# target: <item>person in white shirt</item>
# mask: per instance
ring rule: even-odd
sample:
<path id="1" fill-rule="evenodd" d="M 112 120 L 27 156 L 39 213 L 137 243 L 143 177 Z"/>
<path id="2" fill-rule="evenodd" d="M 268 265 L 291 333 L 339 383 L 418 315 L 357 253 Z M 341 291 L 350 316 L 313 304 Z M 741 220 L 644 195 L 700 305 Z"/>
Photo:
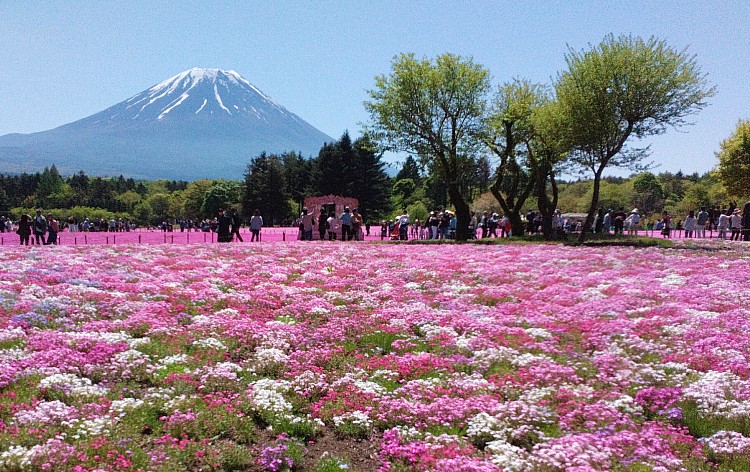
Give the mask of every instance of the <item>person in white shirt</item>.
<path id="1" fill-rule="evenodd" d="M 726 232 L 728 228 L 729 222 L 729 216 L 727 215 L 728 211 L 725 209 L 723 209 L 718 219 L 718 223 L 717 227 L 718 231 L 718 239 L 726 239 Z"/>
<path id="2" fill-rule="evenodd" d="M 730 218 L 730 222 L 731 234 L 730 239 L 739 241 L 742 227 L 742 219 L 741 210 L 738 208 L 736 208 Z"/>
<path id="3" fill-rule="evenodd" d="M 694 213 L 694 210 L 690 210 L 685 220 L 684 226 L 685 234 L 685 238 L 693 238 L 693 233 L 697 228 L 697 220 Z M 696 233 L 697 236 L 697 230 Z"/>
<path id="4" fill-rule="evenodd" d="M 640 222 L 640 216 L 637 208 L 634 208 L 629 215 L 626 220 L 628 224 L 628 234 L 631 235 L 633 234 L 637 236 Z"/>

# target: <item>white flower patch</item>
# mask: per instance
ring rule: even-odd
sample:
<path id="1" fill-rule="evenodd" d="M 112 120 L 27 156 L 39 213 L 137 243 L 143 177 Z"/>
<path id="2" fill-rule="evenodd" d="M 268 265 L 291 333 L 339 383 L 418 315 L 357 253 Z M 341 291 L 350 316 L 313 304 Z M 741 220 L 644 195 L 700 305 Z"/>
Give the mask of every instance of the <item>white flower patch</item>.
<path id="1" fill-rule="evenodd" d="M 328 309 L 320 306 L 312 307 L 309 311 L 310 314 L 315 315 L 327 315 L 331 312 Z"/>
<path id="2" fill-rule="evenodd" d="M 354 410 L 356 411 L 347 412 L 339 416 L 334 416 L 333 421 L 336 426 L 341 426 L 347 424 L 364 428 L 368 430 L 372 428 L 373 423 L 368 414 L 369 413 L 359 410 Z"/>
<path id="3" fill-rule="evenodd" d="M 168 356 L 163 358 L 158 361 L 157 366 L 158 369 L 165 369 L 172 365 L 181 364 L 188 364 L 189 357 L 185 354 L 175 354 L 177 355 Z"/>
<path id="4" fill-rule="evenodd" d="M 14 327 L 12 328 L 8 328 L 0 329 L 0 342 L 5 342 L 13 340 L 22 340 L 26 339 L 26 334 L 22 328 L 18 327 Z"/>
<path id="5" fill-rule="evenodd" d="M 270 368 L 279 365 L 285 365 L 288 360 L 288 355 L 283 350 L 276 348 L 258 348 L 255 353 L 255 366 L 256 370 L 260 370 Z"/>
<path id="6" fill-rule="evenodd" d="M 413 282 L 409 282 L 403 285 L 404 288 L 410 290 L 419 290 L 421 287 L 421 285 L 417 283 Z"/>
<path id="7" fill-rule="evenodd" d="M 512 430 L 506 421 L 498 417 L 485 412 L 480 412 L 469 420 L 466 434 L 470 438 L 477 440 L 491 441 L 492 440 L 504 440 L 510 437 Z"/>
<path id="8" fill-rule="evenodd" d="M 643 411 L 641 407 L 635 403 L 633 397 L 626 395 L 621 395 L 620 397 L 613 399 L 609 400 L 605 400 L 603 403 L 611 407 L 629 415 L 639 415 L 643 413 Z"/>
<path id="9" fill-rule="evenodd" d="M 550 357 L 546 355 L 542 354 L 538 354 L 524 353 L 513 359 L 511 361 L 512 364 L 517 367 L 528 366 L 537 363 L 541 361 L 554 363 L 554 360 Z"/>
<path id="10" fill-rule="evenodd" d="M 274 415 L 279 415 L 286 416 L 291 415 L 293 409 L 293 405 L 285 399 L 283 394 L 289 390 L 289 382 L 280 380 L 266 379 L 261 379 L 253 383 L 253 390 L 250 398 L 257 410 Z"/>
<path id="11" fill-rule="evenodd" d="M 114 420 L 112 418 L 104 417 L 96 417 L 98 418 L 78 419 L 74 419 L 68 422 L 63 422 L 63 426 L 70 428 L 73 432 L 72 439 L 92 438 L 109 435 L 110 433 L 110 427 L 114 424 Z"/>
<path id="12" fill-rule="evenodd" d="M 750 417 L 750 382 L 742 379 L 733 373 L 711 371 L 701 374 L 700 379 L 688 385 L 683 392 L 684 397 L 695 401 L 699 410 L 705 414 L 725 416 L 729 418 Z"/>
<path id="13" fill-rule="evenodd" d="M 427 323 L 419 326 L 419 332 L 428 340 L 433 340 L 446 337 L 450 339 L 454 339 L 458 337 L 458 333 L 454 329 L 450 327 L 436 325 Z"/>
<path id="14" fill-rule="evenodd" d="M 69 338 L 73 341 L 80 340 L 91 340 L 108 344 L 128 343 L 133 338 L 129 334 L 122 332 L 97 332 L 93 331 L 91 332 L 74 332 L 66 333 Z"/>
<path id="15" fill-rule="evenodd" d="M 239 378 L 237 374 L 243 370 L 243 368 L 237 364 L 230 362 L 223 362 L 211 366 L 207 366 L 196 370 L 194 374 L 201 377 L 198 378 L 203 386 L 210 381 L 222 380 L 235 381 Z"/>
<path id="16" fill-rule="evenodd" d="M 714 454 L 721 455 L 728 455 L 745 456 L 750 455 L 750 437 L 747 437 L 738 432 L 732 431 L 724 431 L 722 430 L 707 438 L 698 439 L 698 441 L 706 445 Z"/>
<path id="17" fill-rule="evenodd" d="M 229 308 L 225 308 L 223 309 L 215 312 L 215 315 L 220 316 L 234 317 L 239 315 L 239 311 L 235 309 Z M 193 321 L 194 323 L 197 317 L 193 317 Z M 286 279 L 286 276 L 284 276 L 284 279 Z"/>
<path id="18" fill-rule="evenodd" d="M 716 312 L 710 311 L 697 310 L 689 308 L 687 308 L 683 311 L 688 315 L 702 319 L 714 319 L 722 315 Z"/>
<path id="19" fill-rule="evenodd" d="M 208 325 L 213 324 L 212 318 L 209 317 L 204 315 L 196 315 L 191 318 L 191 324 L 198 325 Z M 216 313 L 218 316 L 221 312 L 222 311 L 229 310 L 236 312 L 236 310 L 229 309 L 225 309 Z"/>
<path id="20" fill-rule="evenodd" d="M 491 461 L 496 465 L 502 468 L 503 471 L 512 472 L 520 472 L 530 470 L 531 465 L 527 459 L 529 454 L 527 451 L 519 447 L 515 446 L 504 440 L 495 440 L 488 443 L 484 450 L 492 455 Z"/>
<path id="21" fill-rule="evenodd" d="M 0 452 L 0 467 L 3 470 L 27 470 L 31 467 L 34 456 L 33 448 L 31 449 L 21 446 L 17 446 L 11 445 L 7 451 Z"/>
<path id="22" fill-rule="evenodd" d="M 128 412 L 138 408 L 142 406 L 145 402 L 141 399 L 129 398 L 124 398 L 124 399 L 112 401 L 110 408 L 110 412 L 116 417 L 121 418 L 125 416 Z"/>
<path id="23" fill-rule="evenodd" d="M 474 352 L 473 361 L 477 368 L 486 369 L 490 367 L 490 365 L 497 363 L 511 362 L 520 356 L 519 351 L 503 346 L 495 348 L 490 348 Z"/>
<path id="24" fill-rule="evenodd" d="M 18 425 L 24 426 L 35 423 L 48 424 L 54 424 L 71 419 L 77 414 L 77 409 L 62 402 L 55 400 L 53 401 L 40 402 L 34 410 L 21 410 L 14 415 L 14 419 Z"/>
<path id="25" fill-rule="evenodd" d="M 151 342 L 151 338 L 147 337 L 143 337 L 141 338 L 132 338 L 127 340 L 128 345 L 131 349 L 148 344 Z"/>
<path id="26" fill-rule="evenodd" d="M 76 397 L 100 397 L 106 395 L 109 389 L 97 385 L 93 385 L 92 381 L 87 378 L 82 378 L 73 374 L 57 373 L 44 378 L 39 382 L 39 388 L 47 389 L 52 388 L 57 388 L 69 395 Z"/>
<path id="27" fill-rule="evenodd" d="M 548 330 L 541 328 L 535 328 L 531 327 L 533 328 L 528 328 L 524 330 L 526 333 L 535 338 L 544 339 L 548 339 L 552 337 L 552 334 Z"/>
<path id="28" fill-rule="evenodd" d="M 675 273 L 671 273 L 666 276 L 662 278 L 660 282 L 664 286 L 681 286 L 685 284 L 686 278 Z"/>
<path id="29" fill-rule="evenodd" d="M 226 350 L 227 346 L 220 340 L 213 337 L 208 338 L 200 339 L 193 342 L 192 344 L 197 347 L 207 349 Z"/>

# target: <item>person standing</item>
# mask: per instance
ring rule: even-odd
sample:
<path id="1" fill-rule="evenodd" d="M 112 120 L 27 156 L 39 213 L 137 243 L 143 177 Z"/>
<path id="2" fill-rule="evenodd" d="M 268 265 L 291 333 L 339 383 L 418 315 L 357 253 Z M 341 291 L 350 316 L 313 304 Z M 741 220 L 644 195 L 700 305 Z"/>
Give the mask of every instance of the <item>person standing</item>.
<path id="1" fill-rule="evenodd" d="M 312 241 L 312 233 L 315 222 L 313 215 L 309 213 L 307 208 L 303 208 L 300 225 L 302 230 L 302 240 Z"/>
<path id="2" fill-rule="evenodd" d="M 617 211 L 614 215 L 614 219 L 613 221 L 614 227 L 614 231 L 616 235 L 624 235 L 624 223 L 627 216 L 624 211 L 624 207 L 619 207 Z"/>
<path id="3" fill-rule="evenodd" d="M 732 240 L 739 241 L 741 233 L 742 225 L 742 220 L 741 211 L 739 208 L 735 208 L 730 218 L 730 222 L 731 234 L 730 239 Z"/>
<path id="4" fill-rule="evenodd" d="M 595 221 L 594 232 L 597 234 L 601 234 L 604 223 L 604 213 L 603 208 L 599 208 L 596 217 Z"/>
<path id="5" fill-rule="evenodd" d="M 232 218 L 228 215 L 226 215 L 223 209 L 219 209 L 218 212 L 216 222 L 217 220 L 217 238 L 218 242 L 232 242 L 233 237 L 231 232 Z"/>
<path id="6" fill-rule="evenodd" d="M 350 209 L 347 205 L 344 210 L 339 219 L 341 222 L 341 237 L 342 241 L 346 241 L 351 239 L 351 216 Z"/>
<path id="7" fill-rule="evenodd" d="M 335 229 L 336 221 L 336 216 L 334 211 L 330 212 L 327 220 L 326 221 L 326 226 L 328 234 L 328 240 L 331 241 L 336 240 L 336 233 Z M 385 235 L 381 235 L 382 238 Z"/>
<path id="8" fill-rule="evenodd" d="M 318 222 L 318 229 L 319 239 L 323 242 L 326 238 L 326 234 L 328 227 L 326 211 L 325 207 L 321 207 Z"/>
<path id="9" fill-rule="evenodd" d="M 693 238 L 693 232 L 697 230 L 697 219 L 695 216 L 694 210 L 690 210 L 685 220 L 684 226 L 685 234 L 685 238 Z"/>
<path id="10" fill-rule="evenodd" d="M 57 245 L 59 228 L 59 223 L 52 215 L 48 215 L 47 219 L 48 225 L 48 231 L 46 245 Z"/>
<path id="11" fill-rule="evenodd" d="M 34 243 L 38 245 L 44 244 L 46 234 L 48 229 L 47 224 L 46 218 L 42 214 L 42 209 L 36 209 L 36 215 L 33 221 L 33 225 Z"/>
<path id="12" fill-rule="evenodd" d="M 497 232 L 497 228 L 499 224 L 499 219 L 498 221 L 499 216 L 497 213 L 493 213 L 489 218 L 487 222 L 488 228 L 487 237 L 490 238 L 492 237 L 497 238 L 498 236 Z"/>
<path id="13" fill-rule="evenodd" d="M 408 240 L 408 234 L 410 222 L 410 217 L 406 209 L 403 209 L 403 211 L 399 218 L 398 225 L 399 223 L 399 240 Z"/>
<path id="14" fill-rule="evenodd" d="M 717 226 L 718 234 L 717 239 L 726 239 L 726 232 L 729 226 L 729 218 L 728 213 L 726 209 L 721 211 L 719 216 Z"/>
<path id="15" fill-rule="evenodd" d="M 353 208 L 350 221 L 351 229 L 351 233 L 349 239 L 351 240 L 352 238 L 357 241 L 360 241 L 360 234 L 362 230 L 363 219 L 357 208 Z"/>
<path id="16" fill-rule="evenodd" d="M 634 208 L 631 212 L 626 221 L 628 221 L 628 235 L 638 235 L 638 233 L 640 222 L 640 217 L 638 209 Z"/>
<path id="17" fill-rule="evenodd" d="M 610 234 L 610 229 L 612 225 L 613 211 L 614 210 L 608 209 L 607 213 L 604 215 L 602 225 L 602 233 L 605 234 Z"/>
<path id="18" fill-rule="evenodd" d="M 747 201 L 743 208 L 742 215 L 743 241 L 750 241 L 750 201 Z"/>
<path id="19" fill-rule="evenodd" d="M 709 214 L 706 210 L 705 206 L 701 206 L 699 211 L 697 215 L 696 220 L 695 236 L 701 238 L 705 238 L 705 233 L 706 225 L 709 221 Z"/>
<path id="20" fill-rule="evenodd" d="M 482 239 L 487 238 L 487 236 L 489 232 L 489 220 L 490 218 L 487 211 L 483 211 L 482 215 L 479 221 L 479 226 L 481 229 L 481 237 Z"/>
<path id="21" fill-rule="evenodd" d="M 662 234 L 668 238 L 671 238 L 672 220 L 671 216 L 667 211 L 663 211 L 663 225 Z"/>
<path id="22" fill-rule="evenodd" d="M 241 223 L 241 219 L 236 209 L 232 209 L 231 216 L 231 233 L 234 238 L 235 235 L 239 242 L 244 242 L 240 234 Z"/>
<path id="23" fill-rule="evenodd" d="M 32 233 L 32 219 L 30 215 L 25 214 L 20 217 L 17 233 L 20 238 L 20 245 L 29 245 L 30 237 Z"/>
<path id="24" fill-rule="evenodd" d="M 251 238 L 251 242 L 259 241 L 259 234 L 262 228 L 263 224 L 263 220 L 261 215 L 259 209 L 255 209 L 250 221 L 250 227 L 252 235 Z"/>

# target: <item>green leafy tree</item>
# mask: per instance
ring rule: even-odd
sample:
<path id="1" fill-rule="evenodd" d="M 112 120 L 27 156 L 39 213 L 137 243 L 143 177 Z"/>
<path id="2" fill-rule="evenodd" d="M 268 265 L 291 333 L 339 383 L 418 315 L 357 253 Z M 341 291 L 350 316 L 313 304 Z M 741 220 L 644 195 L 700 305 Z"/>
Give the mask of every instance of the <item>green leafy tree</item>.
<path id="1" fill-rule="evenodd" d="M 328 195 L 351 196 L 352 191 L 353 165 L 355 158 L 355 153 L 351 139 L 346 131 L 338 141 L 324 144 L 313 163 L 312 176 L 312 193 L 319 195 Z"/>
<path id="2" fill-rule="evenodd" d="M 263 154 L 253 159 L 246 169 L 244 191 L 242 199 L 243 205 L 243 211 L 246 217 L 250 217 L 255 209 L 259 210 L 264 220 L 264 224 L 269 225 L 277 224 L 291 217 L 291 210 L 289 202 L 291 197 L 287 189 L 284 167 L 280 156 Z"/>
<path id="3" fill-rule="evenodd" d="M 154 222 L 159 222 L 171 219 L 176 215 L 170 214 L 171 200 L 169 193 L 155 193 L 157 194 L 150 195 L 146 201 L 152 209 Z"/>
<path id="4" fill-rule="evenodd" d="M 647 154 L 647 149 L 627 148 L 630 137 L 641 138 L 664 133 L 669 126 L 676 127 L 685 124 L 685 118 L 705 107 L 707 98 L 714 94 L 714 89 L 709 87 L 694 57 L 670 47 L 663 41 L 652 37 L 647 40 L 637 37 L 608 35 L 600 44 L 587 51 L 576 51 L 571 48 L 566 56 L 568 69 L 559 76 L 556 88 L 557 97 L 566 117 L 567 130 L 575 149 L 572 159 L 582 168 L 593 173 L 593 194 L 580 238 L 584 240 L 591 227 L 598 204 L 601 181 L 604 170 L 609 167 L 636 168 Z"/>
<path id="5" fill-rule="evenodd" d="M 750 197 L 750 121 L 743 121 L 739 122 L 735 131 L 732 136 L 723 141 L 720 146 L 721 150 L 716 154 L 719 160 L 718 171 L 719 178 L 730 195 L 737 198 Z"/>
<path id="6" fill-rule="evenodd" d="M 207 191 L 214 185 L 214 181 L 206 179 L 202 179 L 191 182 L 182 193 L 182 204 L 181 215 L 185 218 L 195 220 L 200 220 L 208 217 L 212 217 L 215 215 L 202 213 L 204 199 Z"/>
<path id="7" fill-rule="evenodd" d="M 127 190 L 114 198 L 124 205 L 126 211 L 130 212 L 136 205 L 142 201 L 142 197 L 136 192 L 132 190 Z"/>
<path id="8" fill-rule="evenodd" d="M 376 219 L 387 213 L 390 209 L 390 180 L 384 169 L 385 164 L 382 160 L 382 153 L 377 151 L 375 144 L 366 135 L 357 139 L 353 144 L 354 157 L 352 171 L 348 177 L 350 189 L 349 195 L 357 199 L 359 203 L 359 211 L 367 221 Z"/>
<path id="9" fill-rule="evenodd" d="M 219 209 L 228 209 L 240 202 L 242 191 L 242 183 L 238 181 L 233 181 L 220 179 L 215 181 L 213 185 L 205 192 L 201 209 L 201 213 L 205 215 L 216 215 Z"/>
<path id="10" fill-rule="evenodd" d="M 535 132 L 531 120 L 534 109 L 547 101 L 547 97 L 540 85 L 522 80 L 516 80 L 500 87 L 492 101 L 484 136 L 484 144 L 500 159 L 490 190 L 511 222 L 513 234 L 523 234 L 522 210 L 534 187 L 534 174 L 529 172 L 524 160 L 525 152 Z"/>
<path id="11" fill-rule="evenodd" d="M 135 205 L 131 213 L 133 217 L 138 225 L 144 225 L 151 224 L 154 219 L 154 212 L 152 207 L 148 201 L 141 201 Z"/>
<path id="12" fill-rule="evenodd" d="M 418 187 L 421 183 L 422 177 L 419 166 L 417 162 L 412 155 L 408 155 L 405 160 L 401 168 L 395 178 L 395 182 L 404 179 L 411 179 Z"/>
<path id="13" fill-rule="evenodd" d="M 368 129 L 373 139 L 385 149 L 408 152 L 420 158 L 423 164 L 435 164 L 434 169 L 439 178 L 445 181 L 447 192 L 456 211 L 457 221 L 456 239 L 467 240 L 470 215 L 467 197 L 461 190 L 461 178 L 467 167 L 466 163 L 473 160 L 478 142 L 477 136 L 482 126 L 486 96 L 489 91 L 489 72 L 480 65 L 456 55 L 446 54 L 437 57 L 434 61 L 416 59 L 413 54 L 401 54 L 393 59 L 391 74 L 375 77 L 375 88 L 369 91 L 370 100 L 364 103 L 371 119 Z"/>
<path id="14" fill-rule="evenodd" d="M 664 204 L 664 191 L 661 184 L 656 176 L 650 172 L 645 172 L 632 177 L 632 183 L 633 191 L 632 198 L 630 203 L 637 208 L 641 214 L 646 215 L 652 214 L 661 210 Z"/>
<path id="15" fill-rule="evenodd" d="M 312 161 L 304 159 L 300 153 L 289 152 L 282 155 L 281 158 L 284 170 L 284 176 L 286 184 L 286 191 L 297 206 L 297 214 L 302 211 L 304 200 L 311 193 L 310 184 L 312 173 Z"/>

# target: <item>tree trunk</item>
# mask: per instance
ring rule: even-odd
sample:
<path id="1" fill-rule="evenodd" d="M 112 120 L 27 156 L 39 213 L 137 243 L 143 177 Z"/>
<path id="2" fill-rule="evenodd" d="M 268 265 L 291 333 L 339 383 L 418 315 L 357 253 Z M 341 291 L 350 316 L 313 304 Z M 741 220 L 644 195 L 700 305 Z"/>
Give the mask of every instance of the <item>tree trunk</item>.
<path id="1" fill-rule="evenodd" d="M 456 241 L 467 241 L 469 237 L 470 209 L 468 204 L 462 196 L 458 183 L 448 183 L 448 192 L 451 202 L 456 210 L 457 225 L 456 228 Z"/>
<path id="2" fill-rule="evenodd" d="M 592 199 L 587 216 L 578 239 L 578 242 L 584 242 L 593 225 L 598 203 L 600 190 L 601 176 L 605 166 L 600 166 L 594 175 L 594 185 L 592 195 Z"/>

